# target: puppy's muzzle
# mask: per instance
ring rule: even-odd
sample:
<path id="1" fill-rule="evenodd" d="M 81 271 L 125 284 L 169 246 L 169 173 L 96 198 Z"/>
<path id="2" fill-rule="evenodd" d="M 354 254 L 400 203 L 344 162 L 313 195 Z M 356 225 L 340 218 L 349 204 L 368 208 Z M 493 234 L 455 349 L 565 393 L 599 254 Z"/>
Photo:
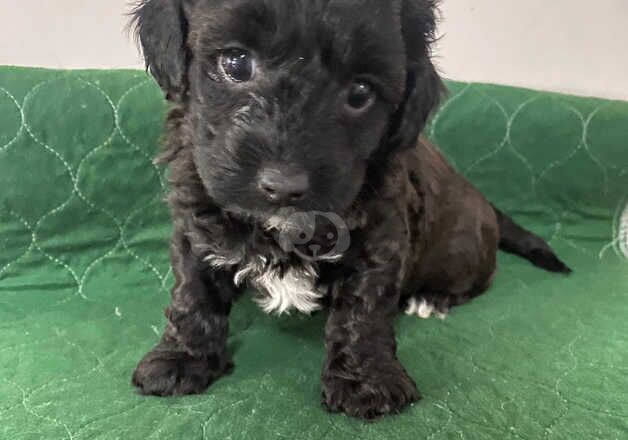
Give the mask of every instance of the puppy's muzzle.
<path id="1" fill-rule="evenodd" d="M 282 206 L 294 204 L 304 199 L 310 188 L 309 175 L 301 170 L 289 167 L 271 166 L 262 169 L 258 175 L 258 188 L 266 199 L 271 203 Z"/>

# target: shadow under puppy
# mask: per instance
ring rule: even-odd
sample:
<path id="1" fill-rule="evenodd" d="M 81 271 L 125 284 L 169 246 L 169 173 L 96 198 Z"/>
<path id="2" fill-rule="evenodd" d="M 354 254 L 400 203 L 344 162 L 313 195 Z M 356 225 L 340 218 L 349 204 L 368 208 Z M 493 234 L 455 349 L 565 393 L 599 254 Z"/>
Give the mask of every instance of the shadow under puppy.
<path id="1" fill-rule="evenodd" d="M 559 272 L 570 271 L 540 238 L 521 228 L 489 204 L 479 192 L 448 165 L 439 151 L 419 135 L 444 88 L 429 55 L 435 27 L 435 0 L 143 0 L 134 11 L 134 21 L 148 67 L 174 106 L 168 116 L 166 146 L 160 160 L 170 165 L 171 192 L 169 198 L 175 229 L 170 252 L 176 282 L 166 314 L 168 321 L 162 340 L 139 364 L 132 378 L 141 393 L 160 396 L 199 393 L 233 367 L 226 349 L 229 311 L 242 286 L 256 287 L 258 301 L 267 312 L 297 310 L 308 314 L 325 304 L 329 312 L 326 328 L 326 358 L 322 373 L 323 402 L 329 410 L 369 419 L 398 411 L 419 398 L 415 383 L 397 359 L 393 323 L 400 310 L 427 318 L 433 311 L 442 314 L 488 289 L 495 273 L 497 246 L 525 257 L 543 268 Z M 293 231 L 308 227 L 308 213 L 320 213 L 349 242 L 334 251 L 308 257 L 288 238 Z M 333 238 L 329 227 L 313 228 L 305 241 L 315 241 L 320 234 Z"/>

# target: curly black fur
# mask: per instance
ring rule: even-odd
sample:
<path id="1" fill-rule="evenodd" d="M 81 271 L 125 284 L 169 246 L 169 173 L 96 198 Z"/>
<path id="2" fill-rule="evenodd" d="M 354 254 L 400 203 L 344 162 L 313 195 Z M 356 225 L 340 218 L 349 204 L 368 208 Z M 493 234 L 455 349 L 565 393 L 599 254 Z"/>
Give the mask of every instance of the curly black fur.
<path id="1" fill-rule="evenodd" d="M 139 363 L 132 380 L 142 393 L 164 396 L 201 392 L 233 366 L 226 350 L 229 312 L 242 277 L 259 286 L 295 275 L 295 283 L 310 281 L 330 309 L 326 330 L 326 359 L 322 373 L 323 401 L 329 410 L 369 419 L 398 411 L 419 398 L 416 386 L 397 358 L 393 322 L 410 297 L 428 299 L 442 312 L 483 292 L 492 281 L 499 239 L 526 256 L 554 254 L 541 240 L 520 229 L 529 241 L 522 249 L 506 238 L 510 225 L 500 213 L 501 233 L 494 208 L 467 182 L 452 169 L 434 147 L 418 136 L 444 88 L 429 55 L 435 24 L 435 0 L 143 0 L 134 12 L 135 22 L 148 67 L 174 106 L 168 118 L 166 146 L 160 160 L 169 164 L 172 190 L 169 199 L 175 226 L 171 249 L 176 283 L 166 315 L 169 322 L 161 342 Z M 281 245 L 275 226 L 295 211 L 333 212 L 345 220 L 351 239 L 351 246 L 331 261 L 306 261 Z M 267 202 L 255 183 L 261 167 L 269 163 L 296 167 L 308 176 L 309 192 L 288 208 Z M 217 69 L 218 53 L 235 45 L 256 55 L 260 71 L 254 82 L 228 83 Z M 355 77 L 367 78 L 376 87 L 377 101 L 359 116 L 346 111 L 347 87 Z"/>

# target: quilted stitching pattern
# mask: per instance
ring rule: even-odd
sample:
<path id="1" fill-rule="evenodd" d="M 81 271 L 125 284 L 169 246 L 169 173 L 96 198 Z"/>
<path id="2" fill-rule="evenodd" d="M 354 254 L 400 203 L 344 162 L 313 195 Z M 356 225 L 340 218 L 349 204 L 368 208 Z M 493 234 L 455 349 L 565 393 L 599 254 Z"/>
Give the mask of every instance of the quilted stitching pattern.
<path id="1" fill-rule="evenodd" d="M 558 439 L 623 438 L 628 430 L 628 344 L 626 340 L 628 228 L 628 103 L 578 98 L 488 85 L 450 83 L 451 96 L 433 120 L 427 132 L 456 164 L 489 198 L 549 239 L 577 270 L 569 280 L 545 274 L 510 256 L 501 256 L 502 270 L 491 293 L 454 312 L 446 322 L 399 319 L 399 354 L 426 397 L 405 414 L 372 425 L 342 417 L 328 415 L 318 407 L 323 316 L 276 319 L 264 316 L 246 298 L 235 307 L 230 344 L 237 361 L 236 373 L 214 385 L 208 395 L 164 400 L 136 397 L 129 384 L 129 375 L 140 356 L 157 340 L 164 322 L 160 317 L 172 279 L 167 259 L 168 215 L 162 201 L 165 188 L 163 172 L 152 164 L 165 109 L 158 89 L 142 72 L 65 72 L 2 67 L 0 77 L 0 287 L 0 439 L 222 438 L 429 438 L 531 438 Z"/>

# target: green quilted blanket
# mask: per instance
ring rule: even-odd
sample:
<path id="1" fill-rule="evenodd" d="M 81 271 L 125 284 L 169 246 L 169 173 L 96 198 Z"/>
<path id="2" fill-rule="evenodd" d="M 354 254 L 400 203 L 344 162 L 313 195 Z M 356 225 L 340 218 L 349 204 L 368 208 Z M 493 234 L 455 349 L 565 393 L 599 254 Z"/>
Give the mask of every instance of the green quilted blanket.
<path id="1" fill-rule="evenodd" d="M 152 164 L 165 109 L 159 90 L 143 71 L 53 71 L 5 67 L 0 73 L 0 439 L 380 439 L 627 439 L 628 431 L 628 103 L 572 97 L 490 85 L 449 83 L 450 97 L 432 121 L 427 133 L 463 172 L 496 204 L 549 241 L 576 271 L 568 278 L 543 272 L 512 256 L 500 255 L 501 270 L 491 291 L 468 305 L 454 310 L 445 321 L 399 318 L 399 354 L 425 398 L 401 415 L 370 424 L 325 412 L 320 404 L 319 374 L 323 358 L 323 316 L 267 317 L 245 297 L 234 308 L 230 341 L 236 364 L 235 372 L 212 386 L 207 395 L 165 399 L 138 397 L 130 385 L 130 375 L 138 359 L 159 339 L 172 280 L 166 244 L 170 227 L 164 202 L 165 172 Z"/>

